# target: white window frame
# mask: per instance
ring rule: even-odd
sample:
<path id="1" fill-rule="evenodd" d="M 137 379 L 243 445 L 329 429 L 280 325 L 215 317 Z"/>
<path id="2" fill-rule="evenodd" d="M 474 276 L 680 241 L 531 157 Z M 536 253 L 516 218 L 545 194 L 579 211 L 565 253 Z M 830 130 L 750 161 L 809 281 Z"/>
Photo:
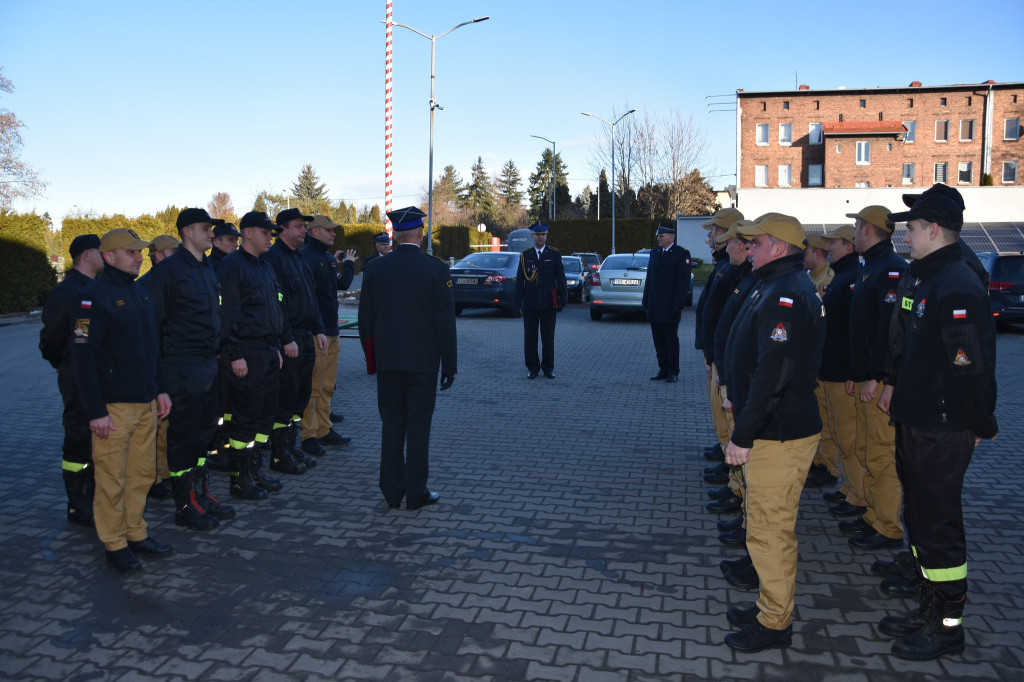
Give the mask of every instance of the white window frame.
<path id="1" fill-rule="evenodd" d="M 856 165 L 870 165 L 870 141 L 856 141 Z"/>
<path id="2" fill-rule="evenodd" d="M 948 142 L 949 138 L 949 120 L 936 120 L 935 125 L 935 142 Z M 939 134 L 940 128 L 940 124 L 944 129 L 944 137 L 940 138 Z"/>
<path id="3" fill-rule="evenodd" d="M 823 131 L 821 122 L 811 122 L 808 126 L 808 133 L 809 145 L 814 146 L 823 145 Z"/>
<path id="4" fill-rule="evenodd" d="M 755 165 L 755 187 L 768 187 L 768 165 Z"/>
<path id="5" fill-rule="evenodd" d="M 769 146 L 769 123 L 758 123 L 755 127 L 755 134 L 756 146 Z M 763 141 L 761 134 L 762 130 L 764 132 Z"/>
<path id="6" fill-rule="evenodd" d="M 779 123 L 779 146 L 792 146 L 792 123 Z M 784 136 L 784 130 L 788 128 L 788 136 Z"/>
<path id="7" fill-rule="evenodd" d="M 933 164 L 933 178 L 934 183 L 946 183 L 948 176 L 948 164 L 945 162 L 937 162 Z M 940 167 L 942 171 L 941 179 L 939 173 Z"/>
<path id="8" fill-rule="evenodd" d="M 974 119 L 962 119 L 960 122 L 960 141 L 974 141 Z M 964 137 L 964 125 L 965 123 L 969 124 L 969 137 Z"/>
<path id="9" fill-rule="evenodd" d="M 1004 119 L 1004 140 L 1007 141 L 1016 140 L 1020 139 L 1020 117 L 1009 118 Z M 1012 126 L 1013 131 L 1012 136 L 1009 133 Z M 1011 122 L 1013 123 L 1011 127 Z"/>
<path id="10" fill-rule="evenodd" d="M 808 164 L 808 187 L 823 187 L 823 164 Z M 817 175 L 816 182 L 814 175 L 816 170 Z"/>
<path id="11" fill-rule="evenodd" d="M 958 168 L 957 170 L 958 174 L 957 183 L 968 185 L 973 183 L 973 162 L 958 162 Z M 968 175 L 966 180 L 962 179 L 962 175 L 965 171 Z"/>
<path id="12" fill-rule="evenodd" d="M 903 124 L 907 130 L 904 136 L 904 143 L 914 143 L 916 140 L 916 121 L 902 121 Z"/>
<path id="13" fill-rule="evenodd" d="M 914 183 L 916 169 L 914 163 L 904 163 L 903 166 L 902 185 L 913 185 Z M 907 172 L 909 168 L 909 177 Z"/>
<path id="14" fill-rule="evenodd" d="M 857 188 L 870 188 L 870 182 L 866 181 L 856 181 L 854 187 Z"/>
<path id="15" fill-rule="evenodd" d="M 1002 164 L 1002 171 L 1001 182 L 1005 184 L 1015 184 L 1017 180 L 1018 163 L 1015 161 L 1004 161 Z M 1013 179 L 1007 180 L 1007 169 L 1012 168 Z"/>
<path id="16" fill-rule="evenodd" d="M 790 187 L 792 184 L 792 166 L 788 164 L 783 164 L 778 166 L 778 187 Z"/>

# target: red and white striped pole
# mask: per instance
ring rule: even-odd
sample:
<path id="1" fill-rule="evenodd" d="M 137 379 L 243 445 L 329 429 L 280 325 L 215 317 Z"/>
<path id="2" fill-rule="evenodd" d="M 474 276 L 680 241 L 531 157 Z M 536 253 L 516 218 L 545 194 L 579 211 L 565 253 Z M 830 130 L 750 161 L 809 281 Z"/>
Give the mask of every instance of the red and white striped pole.
<path id="1" fill-rule="evenodd" d="M 392 211 L 393 182 L 392 175 L 392 42 L 392 0 L 386 0 L 386 39 L 385 84 L 385 212 Z M 391 230 L 391 222 L 385 213 L 385 229 L 390 236 Z"/>

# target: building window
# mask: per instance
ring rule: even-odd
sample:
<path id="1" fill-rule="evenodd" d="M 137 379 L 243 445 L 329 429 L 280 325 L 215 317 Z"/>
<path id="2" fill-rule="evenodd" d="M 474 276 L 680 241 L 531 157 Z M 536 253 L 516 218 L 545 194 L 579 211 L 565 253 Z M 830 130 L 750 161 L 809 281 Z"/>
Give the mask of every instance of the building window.
<path id="1" fill-rule="evenodd" d="M 866 181 L 857 181 L 859 182 L 855 182 L 854 188 L 870 188 L 870 183 Z"/>
<path id="2" fill-rule="evenodd" d="M 766 102 L 762 101 L 761 103 L 762 107 L 762 111 L 766 111 Z"/>
<path id="3" fill-rule="evenodd" d="M 973 175 L 973 162 L 958 162 L 958 184 L 968 184 L 972 183 Z"/>
<path id="4" fill-rule="evenodd" d="M 788 101 L 783 101 L 782 105 L 783 110 L 789 110 L 790 106 L 790 102 Z"/>
<path id="5" fill-rule="evenodd" d="M 906 132 L 904 136 L 904 142 L 909 143 L 915 142 L 916 138 L 916 121 L 903 121 L 903 124 L 906 129 Z"/>
<path id="6" fill-rule="evenodd" d="M 934 163 L 934 183 L 945 183 L 947 179 L 947 165 L 944 161 L 943 163 Z"/>
<path id="7" fill-rule="evenodd" d="M 1017 169 L 1017 161 L 1008 161 L 1002 163 L 1002 183 L 1016 183 Z"/>
<path id="8" fill-rule="evenodd" d="M 843 122 L 844 120 L 844 116 L 841 112 L 839 115 L 839 122 Z"/>
<path id="9" fill-rule="evenodd" d="M 1020 120 L 1019 116 L 1014 118 L 1006 118 L 1004 124 L 1004 140 L 1018 140 L 1020 136 Z"/>
<path id="10" fill-rule="evenodd" d="M 780 146 L 788 146 L 792 144 L 792 123 L 783 123 L 779 125 L 779 142 Z"/>
<path id="11" fill-rule="evenodd" d="M 823 143 L 822 130 L 822 123 L 818 122 L 809 123 L 809 131 L 808 136 L 810 145 L 820 145 Z"/>
<path id="12" fill-rule="evenodd" d="M 841 144 L 837 144 L 836 147 L 836 154 L 841 153 Z"/>
<path id="13" fill-rule="evenodd" d="M 819 164 L 810 164 L 808 167 L 808 186 L 813 187 L 819 187 L 823 185 L 823 165 Z M 1004 172 L 1004 179 L 1005 177 L 1005 170 Z"/>
<path id="14" fill-rule="evenodd" d="M 755 165 L 755 186 L 760 187 L 768 187 L 768 165 Z"/>
<path id="15" fill-rule="evenodd" d="M 948 141 L 949 135 L 949 120 L 940 120 L 935 122 L 935 141 Z"/>
<path id="16" fill-rule="evenodd" d="M 859 102 L 859 108 L 866 108 L 866 99 L 860 99 Z"/>
<path id="17" fill-rule="evenodd" d="M 856 165 L 870 165 L 870 142 L 866 141 L 858 141 L 856 144 Z"/>
<path id="18" fill-rule="evenodd" d="M 940 100 L 940 106 L 947 106 L 947 98 L 945 97 L 941 97 Z"/>
<path id="19" fill-rule="evenodd" d="M 968 107 L 972 106 L 972 98 L 971 96 L 967 96 L 966 101 L 966 103 Z"/>
<path id="20" fill-rule="evenodd" d="M 765 146 L 769 144 L 768 138 L 769 136 L 769 125 L 765 123 L 766 124 L 756 124 L 756 142 L 757 146 Z"/>
<path id="21" fill-rule="evenodd" d="M 789 187 L 791 184 L 791 165 L 780 165 L 778 168 L 778 185 L 781 187 Z"/>
<path id="22" fill-rule="evenodd" d="M 908 108 L 913 108 L 914 106 L 914 99 L 912 98 L 908 98 Z"/>
<path id="23" fill-rule="evenodd" d="M 1013 104 L 1017 104 L 1018 100 L 1018 96 L 1015 94 L 1013 95 L 1012 96 L 1012 102 Z"/>
<path id="24" fill-rule="evenodd" d="M 974 119 L 969 120 L 961 120 L 960 125 L 960 141 L 973 141 L 974 137 Z"/>
<path id="25" fill-rule="evenodd" d="M 893 146 L 892 143 L 888 143 L 887 146 L 887 151 L 892 151 Z"/>
<path id="26" fill-rule="evenodd" d="M 814 103 L 814 109 L 816 110 L 820 110 L 820 100 L 815 100 Z M 1016 103 L 1016 96 L 1014 96 L 1014 103 Z"/>
<path id="27" fill-rule="evenodd" d="M 915 164 L 913 163 L 903 163 L 902 185 L 914 185 Z"/>

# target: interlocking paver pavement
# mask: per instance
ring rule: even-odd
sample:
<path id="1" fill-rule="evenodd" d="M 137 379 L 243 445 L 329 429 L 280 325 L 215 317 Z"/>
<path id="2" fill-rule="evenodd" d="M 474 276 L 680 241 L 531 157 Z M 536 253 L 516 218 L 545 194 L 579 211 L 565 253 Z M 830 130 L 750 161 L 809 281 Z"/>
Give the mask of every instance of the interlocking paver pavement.
<path id="1" fill-rule="evenodd" d="M 655 365 L 648 327 L 638 319 L 613 316 L 593 323 L 582 306 L 572 306 L 558 317 L 555 381 L 524 379 L 520 321 L 485 311 L 468 311 L 458 319 L 460 370 L 452 390 L 439 394 L 433 427 L 431 485 L 442 494 L 441 504 L 415 512 L 386 511 L 376 486 L 379 430 L 374 379 L 365 375 L 357 342 L 343 339 L 336 408 L 346 415 L 341 430 L 354 439 L 302 477 L 286 477 L 286 489 L 265 502 L 236 502 L 238 518 L 207 534 L 174 527 L 171 502 L 151 502 L 146 513 L 154 536 L 176 545 L 175 559 L 148 563 L 142 573 L 124 578 L 106 567 L 95 535 L 65 522 L 60 471 L 60 403 L 52 370 L 37 356 L 38 321 L 0 327 L 0 515 L 0 676 L 7 679 L 412 680 L 594 680 L 737 679 L 796 680 L 1019 679 L 1024 663 L 1024 594 L 1020 572 L 1023 499 L 1017 484 L 1024 335 L 1012 332 L 999 335 L 1000 437 L 977 450 L 964 491 L 971 578 L 965 654 L 919 665 L 897 660 L 873 626 L 883 615 L 903 612 L 908 602 L 881 597 L 867 567 L 875 556 L 851 551 L 816 490 L 805 491 L 799 516 L 800 560 L 794 647 L 755 655 L 736 654 L 723 645 L 726 606 L 750 603 L 756 594 L 728 588 L 716 564 L 740 554 L 716 541 L 715 516 L 706 513 L 699 450 L 710 442 L 702 363 L 692 350 L 693 314 L 688 309 L 681 324 L 683 379 L 675 385 L 647 381 Z M 226 493 L 226 475 L 214 472 L 214 485 Z"/>

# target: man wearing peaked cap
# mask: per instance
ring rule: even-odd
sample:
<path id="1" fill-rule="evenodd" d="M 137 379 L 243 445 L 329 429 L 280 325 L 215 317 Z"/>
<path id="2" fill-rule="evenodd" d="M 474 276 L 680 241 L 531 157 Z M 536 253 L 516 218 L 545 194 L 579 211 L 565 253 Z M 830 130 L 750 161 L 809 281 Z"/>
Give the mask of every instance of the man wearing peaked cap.
<path id="1" fill-rule="evenodd" d="M 547 378 L 554 379 L 553 369 L 554 359 L 554 338 L 556 322 L 556 313 L 561 311 L 567 300 L 567 285 L 560 251 L 546 246 L 548 226 L 537 222 L 531 228 L 535 247 L 522 251 L 516 277 L 515 296 L 515 310 L 521 312 L 524 325 L 524 355 L 529 379 L 535 379 L 541 370 Z M 538 355 L 538 326 L 542 353 Z"/>
<path id="2" fill-rule="evenodd" d="M 906 207 L 912 207 L 917 200 L 923 197 L 937 195 L 947 197 L 958 205 L 961 211 L 965 211 L 965 204 L 962 196 L 958 190 L 941 183 L 937 183 L 921 194 L 903 194 L 902 199 Z M 989 284 L 989 274 L 977 256 L 964 240 L 959 240 L 962 254 L 966 263 L 979 278 L 983 286 L 987 291 Z"/>
<path id="3" fill-rule="evenodd" d="M 374 239 L 374 252 L 363 259 L 363 269 L 365 270 L 369 263 L 391 252 L 391 240 L 386 232 L 378 235 Z"/>
<path id="4" fill-rule="evenodd" d="M 907 267 L 904 259 L 895 253 L 891 239 L 895 224 L 889 217 L 889 209 L 874 204 L 847 216 L 855 219 L 855 247 L 864 260 L 864 265 L 853 292 L 850 315 L 850 377 L 847 381 L 847 391 L 857 397 L 856 426 L 858 432 L 856 458 L 864 470 L 864 497 L 868 505 L 864 510 L 846 500 L 829 508 L 835 515 L 864 516 L 841 523 L 840 530 L 852 536 L 848 543 L 855 548 L 868 550 L 895 549 L 902 547 L 904 530 L 900 518 L 902 492 L 895 463 L 895 432 L 888 417 L 874 406 L 884 387 L 884 367 L 887 353 L 890 321 L 897 299 L 898 280 Z"/>
<path id="5" fill-rule="evenodd" d="M 211 251 L 208 257 L 211 265 L 215 269 L 222 259 L 237 249 L 241 235 L 232 223 L 224 223 L 215 226 L 213 232 L 213 239 Z"/>
<path id="6" fill-rule="evenodd" d="M 656 231 L 657 248 L 651 251 L 642 300 L 642 304 L 651 327 L 659 370 L 651 379 L 672 382 L 678 381 L 679 365 L 679 351 L 678 328 L 690 285 L 690 253 L 675 243 L 676 221 L 662 221 Z"/>
<path id="7" fill-rule="evenodd" d="M 914 260 L 901 282 L 899 312 L 892 323 L 902 327 L 902 334 L 892 333 L 887 376 L 893 389 L 884 391 L 878 404 L 895 422 L 898 472 L 904 491 L 904 516 L 911 548 L 921 582 L 918 607 L 903 617 L 884 617 L 877 629 L 897 639 L 891 651 L 898 657 L 910 660 L 929 660 L 965 650 L 962 621 L 967 589 L 966 543 L 962 514 L 962 490 L 965 473 L 979 440 L 996 438 L 995 330 L 987 292 L 964 260 L 958 240 L 963 221 L 963 202 L 948 189 L 934 188 L 915 198 L 909 211 L 888 215 L 893 222 L 907 222 L 906 243 Z"/>
<path id="8" fill-rule="evenodd" d="M 726 464 L 742 466 L 746 485 L 747 548 L 759 582 L 759 600 L 749 609 L 728 609 L 728 621 L 744 629 L 724 638 L 729 647 L 745 652 L 790 646 L 798 554 L 795 525 L 800 496 L 822 427 L 814 395 L 825 325 L 820 299 L 803 268 L 804 229 L 794 217 L 769 213 L 756 221 L 739 223 L 738 233 L 749 240 L 747 247 L 757 282 L 741 307 L 726 345 L 727 389 L 736 423 L 725 453 Z"/>
<path id="9" fill-rule="evenodd" d="M 144 518 L 146 494 L 155 477 L 155 425 L 170 412 L 171 404 L 164 379 L 154 307 L 150 294 L 135 281 L 143 261 L 142 250 L 150 245 L 129 229 L 119 228 L 106 233 L 99 242 L 105 271 L 81 291 L 74 312 L 71 353 L 72 366 L 85 418 L 89 420 L 95 474 L 94 521 L 97 533 L 106 550 L 107 561 L 122 572 L 132 572 L 142 567 L 137 555 L 154 558 L 170 555 L 174 548 L 150 538 Z"/>
<path id="10" fill-rule="evenodd" d="M 428 489 L 430 426 L 436 400 L 438 369 L 440 365 L 440 391 L 452 387 L 457 368 L 457 346 L 455 313 L 450 272 L 445 263 L 423 253 L 419 248 L 423 238 L 423 212 L 411 207 L 387 213 L 394 230 L 395 249 L 364 272 L 358 314 L 360 339 L 366 356 L 368 373 L 376 373 L 381 432 L 381 446 L 379 487 L 389 508 L 399 508 L 404 497 L 407 509 L 414 510 L 439 502 L 439 494 Z"/>
<path id="11" fill-rule="evenodd" d="M 64 406 L 62 420 L 64 435 L 61 468 L 67 496 L 67 520 L 89 528 L 93 526 L 93 497 L 94 483 L 89 424 L 84 415 L 72 371 L 70 355 L 71 338 L 69 333 L 74 306 L 81 291 L 92 282 L 103 269 L 103 260 L 99 252 L 100 238 L 93 234 L 75 236 L 69 247 L 73 267 L 48 295 L 43 308 L 39 347 L 43 357 L 57 370 L 57 382 Z"/>

